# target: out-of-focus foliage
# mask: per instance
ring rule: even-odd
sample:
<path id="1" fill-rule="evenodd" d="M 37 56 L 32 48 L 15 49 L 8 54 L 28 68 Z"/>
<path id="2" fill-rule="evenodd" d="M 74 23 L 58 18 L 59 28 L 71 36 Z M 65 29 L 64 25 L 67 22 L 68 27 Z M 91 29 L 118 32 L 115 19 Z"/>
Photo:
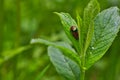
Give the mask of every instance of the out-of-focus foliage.
<path id="1" fill-rule="evenodd" d="M 80 12 L 81 14 L 83 13 L 83 9 L 87 4 L 90 0 L 0 0 L 0 80 L 39 80 L 40 77 L 40 80 L 63 80 L 63 78 L 59 75 L 57 73 L 54 68 L 51 64 L 48 57 L 47 53 L 46 46 L 41 45 L 39 46 L 35 46 L 29 45 L 29 41 L 33 38 L 37 38 L 42 37 L 50 40 L 55 41 L 61 40 L 69 42 L 69 41 L 66 37 L 61 26 L 60 21 L 56 15 L 52 13 L 55 12 L 66 12 L 71 14 L 74 19 L 75 19 L 76 14 L 76 10 Z M 120 35 L 119 33 L 113 44 L 105 56 L 88 71 L 87 70 L 86 77 L 87 75 L 86 80 L 120 80 L 120 53 L 119 55 L 120 49 L 119 50 L 120 44 Z M 100 4 L 100 6 L 102 10 L 112 6 L 118 6 L 120 9 L 120 0 L 98 0 Z M 47 68 L 49 64 L 50 64 L 49 68 Z"/>

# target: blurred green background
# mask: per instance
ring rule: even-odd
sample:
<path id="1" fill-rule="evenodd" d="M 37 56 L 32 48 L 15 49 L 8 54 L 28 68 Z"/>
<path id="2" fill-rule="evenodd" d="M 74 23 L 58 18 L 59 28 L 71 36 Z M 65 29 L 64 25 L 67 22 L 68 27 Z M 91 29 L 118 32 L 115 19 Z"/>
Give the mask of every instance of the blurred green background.
<path id="1" fill-rule="evenodd" d="M 0 80 L 64 80 L 56 71 L 52 64 L 50 62 L 49 58 L 47 54 L 47 46 L 41 45 L 30 45 L 30 40 L 33 38 L 41 38 L 39 37 L 53 41 L 69 41 L 66 36 L 61 26 L 62 26 L 60 21 L 58 17 L 52 12 L 65 12 L 70 13 L 73 18 L 76 19 L 76 10 L 80 11 L 79 12 L 82 17 L 83 10 L 89 1 L 90 0 L 0 0 Z M 101 60 L 100 60 L 86 72 L 86 80 L 120 80 L 120 32 L 110 48 Z M 118 6 L 120 9 L 120 0 L 98 0 L 100 4 L 101 8 L 101 10 L 114 6 Z"/>

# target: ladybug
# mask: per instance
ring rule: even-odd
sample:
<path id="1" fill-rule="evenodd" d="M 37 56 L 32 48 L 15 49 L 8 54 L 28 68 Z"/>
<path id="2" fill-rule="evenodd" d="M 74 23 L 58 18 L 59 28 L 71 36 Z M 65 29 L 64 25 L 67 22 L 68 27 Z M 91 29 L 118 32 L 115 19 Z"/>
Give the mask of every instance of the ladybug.
<path id="1" fill-rule="evenodd" d="M 73 35 L 73 36 L 77 41 L 79 39 L 78 30 L 76 26 L 71 26 L 70 30 L 72 35 Z"/>

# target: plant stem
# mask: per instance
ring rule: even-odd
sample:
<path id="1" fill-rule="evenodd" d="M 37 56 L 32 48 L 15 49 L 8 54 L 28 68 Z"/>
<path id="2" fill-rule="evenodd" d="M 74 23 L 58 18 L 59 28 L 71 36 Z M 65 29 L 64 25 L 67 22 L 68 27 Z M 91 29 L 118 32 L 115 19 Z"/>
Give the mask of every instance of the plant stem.
<path id="1" fill-rule="evenodd" d="M 0 53 L 4 52 L 3 51 L 3 47 L 4 39 L 4 22 L 5 24 L 4 19 L 4 0 L 0 0 Z M 5 69 L 2 67 L 0 67 L 1 72 L 0 73 L 0 77 L 1 75 L 0 80 L 1 80 L 5 79 L 3 78 L 4 74 L 3 76 L 4 72 L 3 70 Z M 0 56 L 2 55 L 1 53 Z"/>
<path id="2" fill-rule="evenodd" d="M 3 38 L 5 37 L 3 35 L 4 34 L 4 5 L 3 5 L 4 4 L 4 0 L 0 0 L 0 53 L 2 53 L 3 50 L 3 42 L 4 42 L 4 39 Z M 1 55 L 1 54 L 0 55 Z"/>
<path id="3" fill-rule="evenodd" d="M 85 64 L 85 52 L 83 48 L 83 42 L 82 35 L 80 34 L 82 34 L 80 30 L 78 31 L 80 31 L 79 34 L 80 40 L 79 38 L 80 48 L 81 46 L 80 50 L 80 54 L 79 52 L 81 60 L 81 64 L 80 67 L 81 65 L 80 69 L 81 71 L 80 76 L 80 80 L 85 80 L 85 66 L 84 68 Z M 79 15 L 77 20 L 78 20 L 79 29 L 81 29 L 80 26 L 82 26 L 82 23 L 79 23 L 83 21 L 82 20 Z"/>
<path id="4" fill-rule="evenodd" d="M 82 54 L 81 55 L 81 73 L 80 78 L 81 76 L 80 80 L 85 80 L 85 66 L 84 68 L 85 64 L 85 53 L 84 53 Z"/>
<path id="5" fill-rule="evenodd" d="M 20 6 L 21 0 L 16 0 L 16 6 L 15 4 L 16 10 L 16 18 L 15 16 L 16 20 L 16 25 L 15 29 L 16 31 L 15 38 L 15 42 L 14 47 L 17 48 L 20 46 L 20 39 L 21 35 L 20 37 L 21 24 L 21 4 Z M 17 56 L 13 59 L 15 60 L 14 65 L 13 69 L 14 67 L 14 80 L 16 80 L 18 78 L 17 74 L 18 76 L 17 68 L 16 67 L 18 62 L 18 58 L 21 56 Z"/>
<path id="6" fill-rule="evenodd" d="M 19 47 L 20 43 L 20 36 L 21 24 L 21 4 L 20 6 L 21 0 L 16 0 L 16 33 L 15 37 L 16 37 L 15 47 Z"/>
<path id="7" fill-rule="evenodd" d="M 85 78 L 85 70 L 83 68 L 81 71 L 80 80 L 84 80 Z"/>
<path id="8" fill-rule="evenodd" d="M 82 52 L 81 57 L 80 55 L 81 59 L 81 63 L 80 67 L 81 65 L 80 69 L 81 71 L 80 76 L 80 80 L 85 80 L 85 66 L 84 68 L 85 64 L 85 53 L 82 53 L 83 51 L 81 49 L 81 54 Z"/>
<path id="9" fill-rule="evenodd" d="M 81 69 L 80 80 L 85 80 L 85 69 L 84 68 L 85 58 L 83 58 L 82 61 L 82 65 Z"/>

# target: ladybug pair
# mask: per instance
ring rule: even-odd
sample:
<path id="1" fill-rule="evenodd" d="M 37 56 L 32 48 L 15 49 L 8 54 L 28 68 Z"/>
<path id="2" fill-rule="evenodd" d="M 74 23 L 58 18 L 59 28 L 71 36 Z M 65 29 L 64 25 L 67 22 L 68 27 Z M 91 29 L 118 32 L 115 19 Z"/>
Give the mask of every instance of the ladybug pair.
<path id="1" fill-rule="evenodd" d="M 76 40 L 79 40 L 78 30 L 76 26 L 71 26 L 70 30 L 71 32 L 71 33 Z"/>

